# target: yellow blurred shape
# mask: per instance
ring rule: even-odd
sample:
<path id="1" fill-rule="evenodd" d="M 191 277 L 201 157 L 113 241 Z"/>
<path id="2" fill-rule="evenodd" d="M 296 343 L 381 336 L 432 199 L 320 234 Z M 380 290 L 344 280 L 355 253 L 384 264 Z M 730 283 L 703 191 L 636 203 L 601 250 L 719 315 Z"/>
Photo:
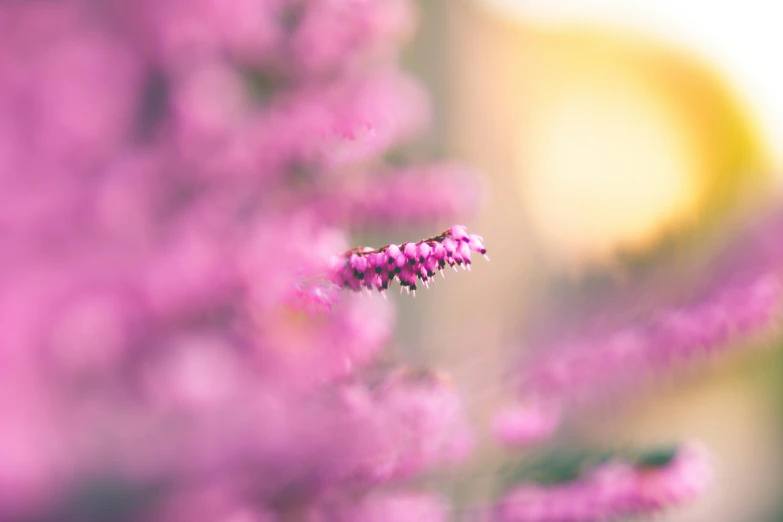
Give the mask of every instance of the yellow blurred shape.
<path id="1" fill-rule="evenodd" d="M 740 198 L 741 189 L 761 180 L 767 156 L 746 113 L 721 79 L 703 64 L 653 42 L 631 35 L 618 35 L 595 29 L 571 29 L 527 30 L 520 56 L 523 92 L 517 143 L 517 160 L 522 198 L 532 226 L 549 253 L 561 262 L 574 263 L 604 260 L 618 249 L 637 251 L 649 248 L 664 233 L 683 228 L 692 229 Z"/>

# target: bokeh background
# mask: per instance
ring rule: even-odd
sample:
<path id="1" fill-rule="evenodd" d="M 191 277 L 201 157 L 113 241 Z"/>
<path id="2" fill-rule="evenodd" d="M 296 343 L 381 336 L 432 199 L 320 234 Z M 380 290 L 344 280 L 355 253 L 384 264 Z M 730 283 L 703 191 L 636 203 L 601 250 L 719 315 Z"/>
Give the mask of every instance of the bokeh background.
<path id="1" fill-rule="evenodd" d="M 775 4 L 753 0 L 727 5 L 690 0 L 419 0 L 419 29 L 403 55 L 404 68 L 423 80 L 434 104 L 434 132 L 418 140 L 429 119 L 424 91 L 396 72 L 397 46 L 414 26 L 405 2 L 148 1 L 0 2 L 1 71 L 0 180 L 6 183 L 0 252 L 0 521 L 141 520 L 255 520 L 399 520 L 423 506 L 459 522 L 514 518 L 514 508 L 536 510 L 538 493 L 550 501 L 543 514 L 595 509 L 645 511 L 694 496 L 703 481 L 700 453 L 671 449 L 695 440 L 704 445 L 714 464 L 715 483 L 697 503 L 664 513 L 656 521 L 783 521 L 783 317 L 766 315 L 780 312 L 781 248 L 770 248 L 763 233 L 747 259 L 739 252 L 714 271 L 726 242 L 771 205 L 779 210 L 772 231 L 783 230 L 783 77 L 774 54 L 782 45 Z M 381 263 L 411 266 L 438 259 L 420 245 L 404 255 L 349 246 L 401 244 L 425 237 L 482 253 L 484 239 L 493 261 L 476 260 L 472 270 L 424 292 L 371 300 L 342 287 L 383 286 Z M 603 507 L 577 486 L 572 503 L 542 487 L 527 504 L 504 493 L 518 483 L 525 494 L 525 464 L 554 451 L 556 456 L 586 450 L 596 459 L 555 478 L 571 481 L 613 450 L 628 463 L 595 487 L 611 489 Z M 530 400 L 534 407 L 550 384 L 580 397 L 551 395 L 540 411 L 556 418 L 521 449 L 500 449 L 492 432 L 497 412 Z M 588 331 L 537 376 L 518 361 L 584 325 Z M 457 395 L 463 395 L 480 442 L 466 462 L 449 468 L 471 445 Z M 595 338 L 605 349 L 584 368 L 579 365 Z M 606 337 L 588 330 L 613 312 Z M 729 273 L 705 298 L 710 276 Z"/>
<path id="2" fill-rule="evenodd" d="M 491 264 L 402 306 L 401 345 L 410 359 L 449 369 L 463 388 L 478 424 L 486 426 L 491 411 L 508 399 L 509 355 L 528 348 L 528 336 L 542 323 L 556 326 L 590 314 L 594 303 L 617 293 L 638 291 L 640 304 L 670 297 L 702 270 L 718 242 L 756 208 L 780 192 L 783 152 L 783 71 L 775 65 L 775 50 L 783 46 L 778 24 L 783 8 L 761 0 L 733 3 L 663 0 L 428 0 L 420 3 L 422 14 L 419 36 L 407 52 L 406 64 L 431 87 L 436 110 L 436 130 L 421 149 L 465 161 L 484 173 L 482 213 L 468 225 L 484 234 L 492 257 Z M 746 342 L 741 348 L 639 386 L 632 394 L 616 397 L 572 423 L 557 443 L 643 446 L 698 439 L 708 447 L 715 465 L 715 486 L 695 505 L 660 519 L 684 521 L 783 521 L 783 425 L 781 383 L 783 352 L 775 335 Z M 485 453 L 478 456 L 470 484 L 455 485 L 480 499 L 500 456 Z"/>

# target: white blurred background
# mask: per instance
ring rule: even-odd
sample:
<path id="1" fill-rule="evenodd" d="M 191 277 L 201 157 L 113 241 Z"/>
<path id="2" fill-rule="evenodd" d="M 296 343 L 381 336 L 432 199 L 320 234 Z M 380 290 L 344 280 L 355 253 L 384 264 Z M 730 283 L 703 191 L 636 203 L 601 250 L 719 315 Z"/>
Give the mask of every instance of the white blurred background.
<path id="1" fill-rule="evenodd" d="M 550 26 L 576 24 L 636 31 L 652 36 L 702 58 L 717 67 L 737 88 L 763 126 L 766 140 L 774 147 L 778 161 L 783 157 L 783 74 L 783 69 L 774 65 L 777 51 L 783 47 L 783 33 L 779 30 L 783 16 L 783 3 L 766 0 L 727 1 L 695 0 L 480 0 L 488 9 L 519 20 Z"/>

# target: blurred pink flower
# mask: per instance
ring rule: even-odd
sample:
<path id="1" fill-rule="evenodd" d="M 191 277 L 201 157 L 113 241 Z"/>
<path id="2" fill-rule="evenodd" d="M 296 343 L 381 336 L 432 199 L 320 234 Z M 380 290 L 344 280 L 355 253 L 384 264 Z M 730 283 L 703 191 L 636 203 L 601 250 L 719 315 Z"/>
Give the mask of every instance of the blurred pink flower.
<path id="1" fill-rule="evenodd" d="M 396 66 L 398 47 L 410 34 L 416 14 L 407 0 L 107 1 L 99 3 L 68 0 L 61 2 L 5 2 L 0 5 L 0 223 L 6 249 L 0 249 L 0 346 L 0 461 L 0 520 L 184 520 L 269 521 L 290 519 L 292 511 L 317 513 L 328 499 L 337 499 L 344 519 L 403 520 L 406 516 L 444 517 L 440 502 L 422 495 L 392 496 L 356 494 L 464 457 L 471 439 L 458 392 L 438 379 L 377 371 L 380 384 L 373 386 L 364 372 L 388 344 L 394 324 L 394 305 L 341 292 L 328 278 L 334 255 L 349 248 L 346 220 L 365 219 L 317 204 L 352 182 L 370 184 L 373 172 L 385 171 L 383 154 L 424 130 L 429 122 L 428 100 L 420 84 Z M 465 263 L 469 252 L 456 241 L 448 259 Z"/>
<path id="2" fill-rule="evenodd" d="M 544 401 L 535 399 L 516 404 L 501 410 L 494 415 L 492 422 L 492 432 L 494 436 L 500 443 L 510 447 L 523 446 L 539 442 L 546 439 L 555 433 L 561 422 L 561 413 L 557 404 L 548 404 Z"/>
<path id="3" fill-rule="evenodd" d="M 690 300 L 663 305 L 647 314 L 624 323 L 614 319 L 607 326 L 599 323 L 563 328 L 539 344 L 534 344 L 532 353 L 522 363 L 521 370 L 514 378 L 521 396 L 545 396 L 551 401 L 560 401 L 564 406 L 590 403 L 639 385 L 649 378 L 667 370 L 690 364 L 714 353 L 745 344 L 750 340 L 774 333 L 779 325 L 783 292 L 783 252 L 768 242 L 770 235 L 780 234 L 780 217 L 774 214 L 763 219 L 732 239 L 699 283 Z"/>
<path id="4" fill-rule="evenodd" d="M 537 485 L 518 485 L 504 496 L 492 518 L 500 522 L 584 522 L 610 520 L 654 512 L 691 501 L 704 491 L 711 479 L 711 472 L 703 451 L 693 446 L 682 446 L 670 461 L 661 465 L 649 466 L 641 464 L 633 465 L 622 462 L 607 462 L 590 471 L 587 475 L 572 482 L 547 486 Z"/>

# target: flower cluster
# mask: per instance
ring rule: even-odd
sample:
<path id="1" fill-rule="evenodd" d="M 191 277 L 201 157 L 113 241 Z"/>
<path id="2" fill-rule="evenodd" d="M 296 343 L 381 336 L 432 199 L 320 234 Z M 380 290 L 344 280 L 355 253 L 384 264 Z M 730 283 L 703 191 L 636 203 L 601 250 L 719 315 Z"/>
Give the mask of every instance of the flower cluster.
<path id="1" fill-rule="evenodd" d="M 363 287 L 369 290 L 385 291 L 394 280 L 398 280 L 401 288 L 415 294 L 418 280 L 428 288 L 438 270 L 443 277 L 443 269 L 449 265 L 456 271 L 458 265 L 469 271 L 471 264 L 471 252 L 477 252 L 487 257 L 482 236 L 467 233 L 466 227 L 457 224 L 441 234 L 421 241 L 404 243 L 400 245 L 392 244 L 376 249 L 360 247 L 346 252 L 337 263 L 339 267 L 332 272 L 331 280 L 342 287 L 358 291 Z"/>

